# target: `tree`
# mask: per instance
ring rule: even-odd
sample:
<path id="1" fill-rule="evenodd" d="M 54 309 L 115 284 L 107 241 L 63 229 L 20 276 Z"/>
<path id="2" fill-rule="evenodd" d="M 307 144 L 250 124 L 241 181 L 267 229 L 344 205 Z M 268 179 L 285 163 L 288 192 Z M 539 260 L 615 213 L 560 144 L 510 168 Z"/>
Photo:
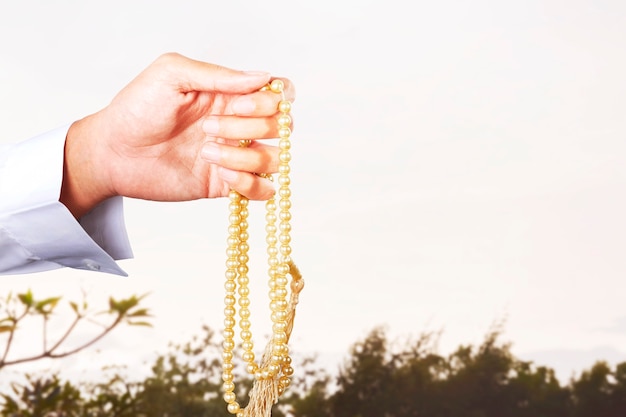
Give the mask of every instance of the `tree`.
<path id="1" fill-rule="evenodd" d="M 104 337 L 120 324 L 127 324 L 133 326 L 151 326 L 145 319 L 150 316 L 148 309 L 139 307 L 140 302 L 146 295 L 138 297 L 134 295 L 126 299 L 118 300 L 111 297 L 109 301 L 109 310 L 94 313 L 89 310 L 85 300 L 80 304 L 73 301 L 69 301 L 69 306 L 73 310 L 74 318 L 60 338 L 52 343 L 49 339 L 48 332 L 51 318 L 62 297 L 52 297 L 40 300 L 36 299 L 30 290 L 26 292 L 15 296 L 11 293 L 4 299 L 0 299 L 0 310 L 5 317 L 0 316 L 0 334 L 5 334 L 5 346 L 0 358 L 0 370 L 5 367 L 46 358 L 63 358 L 77 353 L 93 345 Z M 10 359 L 9 357 L 16 332 L 23 321 L 33 317 L 40 318 L 43 326 L 42 337 L 42 352 L 34 355 Z M 86 319 L 101 326 L 103 330 L 91 339 L 78 346 L 60 352 L 61 347 L 78 324 Z M 109 323 L 103 324 L 96 321 L 94 316 L 104 314 L 112 317 Z"/>

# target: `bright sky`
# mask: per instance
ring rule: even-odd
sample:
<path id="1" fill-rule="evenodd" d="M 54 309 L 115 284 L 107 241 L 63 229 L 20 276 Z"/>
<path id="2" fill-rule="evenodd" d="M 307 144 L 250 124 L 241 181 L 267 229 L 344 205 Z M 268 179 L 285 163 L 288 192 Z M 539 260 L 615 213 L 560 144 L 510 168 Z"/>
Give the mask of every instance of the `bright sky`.
<path id="1" fill-rule="evenodd" d="M 306 279 L 293 337 L 293 351 L 318 352 L 335 359 L 375 326 L 386 324 L 393 338 L 442 329 L 441 348 L 444 353 L 460 344 L 479 343 L 493 322 L 506 317 L 505 338 L 512 341 L 515 354 L 558 369 L 562 378 L 599 360 L 626 361 L 626 254 L 626 141 L 626 3 L 620 0 L 441 1 L 275 2 L 123 1 L 29 1 L 0 3 L 0 141 L 17 142 L 99 110 L 127 83 L 161 53 L 174 50 L 190 57 L 240 69 L 265 70 L 295 81 L 297 92 L 293 156 L 293 254 Z M 107 297 L 151 292 L 145 303 L 155 313 L 154 329 L 119 330 L 99 346 L 100 352 L 73 358 L 66 367 L 86 370 L 100 363 L 126 363 L 133 367 L 156 351 L 163 353 L 167 340 L 187 340 L 204 323 L 221 328 L 227 212 L 225 200 L 170 204 L 126 200 L 126 220 L 136 259 L 120 262 L 130 278 L 67 270 L 0 278 L 0 294 L 32 288 L 36 294 L 79 298 L 85 288 L 93 305 L 105 306 Z M 252 252 L 259 267 L 253 321 L 260 336 L 268 332 L 262 235 Z M 36 330 L 21 341 L 23 347 L 38 343 Z M 251 211 L 262 222 L 263 207 Z"/>

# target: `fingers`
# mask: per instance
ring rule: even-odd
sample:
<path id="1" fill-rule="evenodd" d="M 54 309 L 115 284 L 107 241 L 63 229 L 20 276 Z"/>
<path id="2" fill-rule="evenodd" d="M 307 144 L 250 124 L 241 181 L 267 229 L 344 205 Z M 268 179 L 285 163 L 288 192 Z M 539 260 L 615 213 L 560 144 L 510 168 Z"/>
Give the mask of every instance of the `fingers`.
<path id="1" fill-rule="evenodd" d="M 245 171 L 252 173 L 274 173 L 277 171 L 279 162 L 279 151 L 277 147 L 261 144 L 257 142 L 252 142 L 249 147 L 241 147 L 233 146 L 212 142 L 208 142 L 202 147 L 201 155 L 204 160 L 211 163 L 217 164 L 230 170 Z"/>
<path id="2" fill-rule="evenodd" d="M 152 65 L 158 71 L 163 70 L 170 75 L 171 79 L 183 92 L 204 91 L 240 94 L 250 93 L 259 89 L 270 81 L 271 76 L 268 72 L 254 71 L 240 71 L 191 59 L 176 53 L 168 53 L 159 57 Z"/>
<path id="3" fill-rule="evenodd" d="M 276 193 L 272 182 L 268 179 L 246 172 L 236 171 L 221 167 L 218 170 L 218 174 L 223 181 L 228 184 L 231 189 L 233 189 L 249 199 L 254 200 L 266 200 L 270 198 Z"/>
<path id="4" fill-rule="evenodd" d="M 237 97 L 232 100 L 227 107 L 225 114 L 230 115 L 257 116 L 267 116 L 275 113 L 279 103 L 283 98 L 283 94 L 278 94 L 270 91 L 264 90 Z M 280 78 L 284 85 L 284 99 L 291 102 L 295 101 L 295 88 L 292 82 L 288 79 Z"/>
<path id="5" fill-rule="evenodd" d="M 278 123 L 277 119 L 280 115 L 278 110 L 279 104 L 283 99 L 290 101 L 295 100 L 295 89 L 292 83 L 286 79 L 281 79 L 285 85 L 284 96 L 270 91 L 259 91 L 250 94 L 235 96 L 226 106 L 225 110 L 220 114 L 216 114 L 206 117 L 202 124 L 203 132 L 210 136 L 236 140 L 252 138 L 256 139 L 277 137 L 278 129 Z"/>
<path id="6" fill-rule="evenodd" d="M 245 118 L 234 116 L 222 116 L 220 117 L 212 116 L 208 118 L 203 122 L 202 126 L 203 132 L 212 137 L 217 137 L 234 140 L 251 139 L 260 139 L 277 138 L 279 128 L 277 119 L 279 115 L 275 115 L 270 117 L 254 118 Z"/>

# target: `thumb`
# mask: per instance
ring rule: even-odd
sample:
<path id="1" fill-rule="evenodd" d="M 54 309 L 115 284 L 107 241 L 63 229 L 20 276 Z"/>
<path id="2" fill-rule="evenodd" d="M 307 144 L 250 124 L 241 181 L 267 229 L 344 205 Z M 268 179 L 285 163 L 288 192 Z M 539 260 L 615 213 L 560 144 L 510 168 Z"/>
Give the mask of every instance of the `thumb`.
<path id="1" fill-rule="evenodd" d="M 155 63 L 156 67 L 163 66 L 169 76 L 173 77 L 172 81 L 184 92 L 199 91 L 207 91 L 240 94 L 250 93 L 259 89 L 269 82 L 271 78 L 271 74 L 259 71 L 240 71 L 213 64 L 191 59 L 176 53 L 168 53 L 159 57 Z"/>

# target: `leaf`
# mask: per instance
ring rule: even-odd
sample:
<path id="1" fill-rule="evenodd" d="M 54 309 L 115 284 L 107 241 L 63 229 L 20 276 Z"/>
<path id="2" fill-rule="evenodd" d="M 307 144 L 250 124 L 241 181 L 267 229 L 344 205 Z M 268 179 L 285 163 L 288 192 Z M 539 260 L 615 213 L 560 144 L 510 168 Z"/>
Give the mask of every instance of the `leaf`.
<path id="1" fill-rule="evenodd" d="M 153 325 L 151 323 L 142 321 L 135 322 L 131 321 L 127 321 L 128 325 L 135 326 L 140 326 L 153 327 Z"/>
<path id="2" fill-rule="evenodd" d="M 15 325 L 0 325 L 0 333 L 9 332 L 14 331 L 16 327 Z"/>
<path id="3" fill-rule="evenodd" d="M 18 297 L 21 302 L 28 307 L 32 307 L 34 302 L 32 291 L 29 289 L 26 293 L 20 294 L 18 294 Z"/>
<path id="4" fill-rule="evenodd" d="M 141 309 L 135 310 L 135 311 L 128 314 L 127 317 L 150 317 L 149 310 L 146 308 Z"/>
<path id="5" fill-rule="evenodd" d="M 43 314 L 48 314 L 52 313 L 58 302 L 62 297 L 51 297 L 38 302 L 35 305 L 35 309 L 39 312 Z"/>

